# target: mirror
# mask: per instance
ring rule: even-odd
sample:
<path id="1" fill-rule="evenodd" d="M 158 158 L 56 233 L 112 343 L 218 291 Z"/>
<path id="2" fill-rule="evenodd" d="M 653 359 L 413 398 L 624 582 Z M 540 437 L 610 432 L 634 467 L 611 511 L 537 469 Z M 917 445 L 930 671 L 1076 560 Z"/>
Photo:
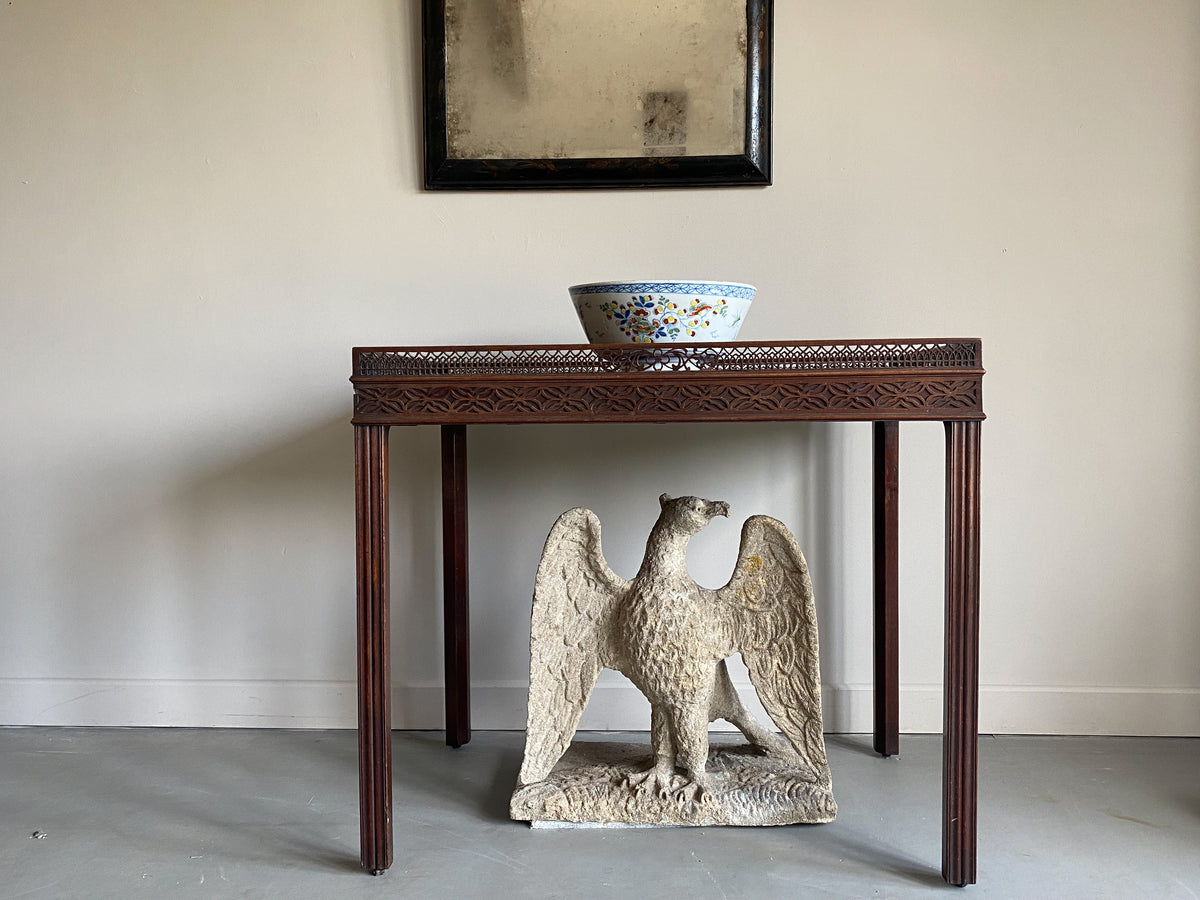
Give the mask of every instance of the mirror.
<path id="1" fill-rule="evenodd" d="M 769 184 L 770 0 L 530 0 L 424 0 L 426 187 L 463 189 L 696 186 Z"/>

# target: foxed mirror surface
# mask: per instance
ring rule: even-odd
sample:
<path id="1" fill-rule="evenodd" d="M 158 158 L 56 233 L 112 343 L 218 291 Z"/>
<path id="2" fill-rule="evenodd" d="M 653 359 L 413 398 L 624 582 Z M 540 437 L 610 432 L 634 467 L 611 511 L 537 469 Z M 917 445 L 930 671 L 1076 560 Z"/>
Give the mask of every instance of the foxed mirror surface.
<path id="1" fill-rule="evenodd" d="M 718 156 L 746 153 L 747 107 L 747 0 L 445 0 L 445 129 L 448 160 L 499 159 L 503 160 Z"/>

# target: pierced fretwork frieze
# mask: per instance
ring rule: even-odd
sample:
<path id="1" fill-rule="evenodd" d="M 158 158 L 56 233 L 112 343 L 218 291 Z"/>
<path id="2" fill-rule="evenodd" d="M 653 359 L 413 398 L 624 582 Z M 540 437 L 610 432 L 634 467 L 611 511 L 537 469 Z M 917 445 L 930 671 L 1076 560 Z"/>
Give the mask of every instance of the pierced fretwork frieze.
<path id="1" fill-rule="evenodd" d="M 982 412 L 980 378 L 925 378 L 902 379 L 826 379 L 789 383 L 774 381 L 698 382 L 686 384 L 656 384 L 644 382 L 487 384 L 436 385 L 399 382 L 356 385 L 355 420 L 379 419 L 396 422 L 433 423 L 446 420 L 469 421 L 545 421 L 764 420 L 793 418 L 799 412 L 807 418 L 856 419 L 886 418 L 887 412 L 907 412 L 906 418 L 927 413 L 930 418 L 956 418 Z"/>

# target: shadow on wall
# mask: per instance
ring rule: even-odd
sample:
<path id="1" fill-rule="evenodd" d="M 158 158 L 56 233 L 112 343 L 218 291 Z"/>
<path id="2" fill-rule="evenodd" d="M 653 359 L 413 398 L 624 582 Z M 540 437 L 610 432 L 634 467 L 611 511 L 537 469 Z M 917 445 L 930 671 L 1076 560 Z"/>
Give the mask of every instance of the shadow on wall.
<path id="1" fill-rule="evenodd" d="M 824 680 L 844 681 L 844 645 L 860 637 L 849 635 L 844 558 L 859 559 L 869 581 L 870 546 L 847 549 L 857 538 L 846 533 L 849 512 L 845 472 L 848 447 L 843 425 L 795 424 L 675 425 L 490 426 L 470 430 L 470 529 L 472 596 L 473 676 L 476 681 L 506 682 L 527 677 L 530 598 L 543 543 L 557 515 L 577 505 L 594 509 L 602 522 L 605 559 L 618 574 L 630 579 L 639 566 L 650 529 L 659 512 L 658 493 L 692 494 L 731 502 L 731 521 L 717 520 L 693 539 L 688 556 L 692 576 L 710 588 L 725 584 L 734 569 L 742 524 L 748 516 L 765 512 L 792 528 L 809 562 L 816 589 Z"/>
<path id="2" fill-rule="evenodd" d="M 53 603 L 42 612 L 39 645 L 55 648 L 43 671 L 56 677 L 146 680 L 135 721 L 203 724 L 352 725 L 355 669 L 355 607 L 353 434 L 344 413 L 242 455 L 209 445 L 195 452 L 221 461 L 181 479 L 179 458 L 150 478 L 126 469 L 101 486 L 58 547 Z M 736 558 L 741 523 L 752 513 L 772 514 L 793 529 L 809 561 L 816 587 L 825 683 L 844 681 L 846 648 L 866 637 L 850 634 L 845 558 L 858 560 L 869 575 L 870 555 L 845 528 L 850 519 L 845 472 L 849 443 L 840 425 L 481 426 L 470 430 L 473 677 L 477 683 L 519 685 L 527 678 L 530 599 L 536 567 L 548 529 L 561 511 L 582 504 L 595 509 L 604 524 L 604 549 L 611 566 L 627 578 L 635 573 L 658 508 L 657 493 L 693 493 L 732 502 L 732 521 L 715 523 L 695 538 L 688 555 L 693 576 L 714 587 L 728 580 Z M 442 674 L 439 429 L 423 427 L 391 429 L 393 682 L 438 689 Z M 398 709 L 396 725 L 413 727 L 426 713 Z M 55 721 L 79 721 L 67 707 Z"/>
<path id="3" fill-rule="evenodd" d="M 139 483 L 137 473 L 123 472 L 99 488 L 86 514 L 74 518 L 74 531 L 61 544 L 52 632 L 45 637 L 69 675 L 162 680 L 287 681 L 354 679 L 354 512 L 352 432 L 344 412 L 242 457 L 211 444 L 202 449 L 207 457 L 224 456 L 220 464 L 189 476 L 149 475 Z M 200 699 L 194 717 L 186 710 L 173 710 L 170 719 L 207 723 L 215 718 Z M 432 579 L 432 565 L 413 567 L 416 576 Z M 433 555 L 430 547 L 419 558 Z"/>

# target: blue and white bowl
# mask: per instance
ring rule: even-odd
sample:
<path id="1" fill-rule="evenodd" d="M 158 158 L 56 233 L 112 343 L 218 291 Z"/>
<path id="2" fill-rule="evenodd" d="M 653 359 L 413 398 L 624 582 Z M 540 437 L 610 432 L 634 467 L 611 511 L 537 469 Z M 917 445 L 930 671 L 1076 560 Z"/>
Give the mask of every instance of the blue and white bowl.
<path id="1" fill-rule="evenodd" d="M 591 343 L 662 343 L 734 341 L 757 290 L 746 284 L 709 281 L 634 281 L 630 282 L 598 282 L 572 286 L 568 289 L 587 338 Z"/>

